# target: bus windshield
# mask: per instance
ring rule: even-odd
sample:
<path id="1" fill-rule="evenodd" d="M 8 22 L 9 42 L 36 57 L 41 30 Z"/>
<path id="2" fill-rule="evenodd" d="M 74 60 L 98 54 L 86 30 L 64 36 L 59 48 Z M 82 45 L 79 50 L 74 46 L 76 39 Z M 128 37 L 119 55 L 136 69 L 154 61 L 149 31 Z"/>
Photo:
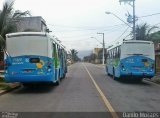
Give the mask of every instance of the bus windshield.
<path id="1" fill-rule="evenodd" d="M 45 37 L 39 36 L 19 36 L 15 37 L 11 37 L 7 39 L 7 50 L 10 55 L 11 56 L 13 57 L 25 55 L 32 55 L 47 56 L 48 52 L 47 54 L 47 47 L 48 49 L 47 42 L 47 41 Z"/>
<path id="2" fill-rule="evenodd" d="M 154 60 L 154 46 L 153 44 L 145 43 L 140 43 L 136 42 L 138 43 L 127 43 L 122 45 L 121 50 L 121 59 L 131 56 L 139 56 L 137 55 L 144 56 L 150 58 Z"/>

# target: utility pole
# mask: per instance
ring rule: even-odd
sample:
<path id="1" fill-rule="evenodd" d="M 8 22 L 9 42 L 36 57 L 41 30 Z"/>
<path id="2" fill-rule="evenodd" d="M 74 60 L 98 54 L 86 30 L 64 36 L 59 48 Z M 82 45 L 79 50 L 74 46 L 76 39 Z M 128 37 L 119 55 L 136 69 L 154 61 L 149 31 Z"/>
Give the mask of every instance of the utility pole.
<path id="1" fill-rule="evenodd" d="M 135 22 L 135 0 L 133 0 L 133 40 L 136 40 L 136 35 Z"/>
<path id="2" fill-rule="evenodd" d="M 120 2 L 128 2 L 129 5 L 132 6 L 133 10 L 133 40 L 136 40 L 136 31 L 135 20 L 136 22 L 135 17 L 135 0 L 119 0 L 120 4 L 122 3 Z M 133 2 L 132 4 L 130 3 Z"/>
<path id="3" fill-rule="evenodd" d="M 103 52 L 102 63 L 104 66 L 104 60 L 105 62 L 104 57 L 105 46 L 104 37 L 104 33 L 96 33 L 99 34 L 103 35 L 103 42 L 102 46 L 103 48 Z"/>

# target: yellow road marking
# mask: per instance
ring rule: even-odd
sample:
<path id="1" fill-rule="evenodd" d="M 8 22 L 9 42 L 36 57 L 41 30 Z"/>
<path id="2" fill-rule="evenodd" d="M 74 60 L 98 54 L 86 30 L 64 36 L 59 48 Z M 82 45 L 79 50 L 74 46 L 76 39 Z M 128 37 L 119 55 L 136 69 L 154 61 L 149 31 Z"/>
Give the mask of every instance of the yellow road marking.
<path id="1" fill-rule="evenodd" d="M 94 84 L 101 97 L 105 104 L 107 108 L 111 114 L 113 118 L 119 118 L 117 114 L 112 106 L 108 100 L 105 96 L 104 94 L 98 85 L 95 81 L 91 74 L 90 73 L 85 65 L 83 63 L 83 65 L 85 68 L 90 77 L 90 78 Z"/>

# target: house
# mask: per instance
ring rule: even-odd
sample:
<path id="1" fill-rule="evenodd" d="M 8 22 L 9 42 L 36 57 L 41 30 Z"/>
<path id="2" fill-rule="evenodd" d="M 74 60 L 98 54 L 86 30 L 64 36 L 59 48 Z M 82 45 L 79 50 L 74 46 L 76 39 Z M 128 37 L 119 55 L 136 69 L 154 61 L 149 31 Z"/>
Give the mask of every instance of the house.
<path id="1" fill-rule="evenodd" d="M 95 63 L 101 63 L 102 62 L 102 58 L 99 57 L 103 57 L 99 55 L 102 55 L 102 48 L 94 48 L 93 54 L 94 53 L 95 54 L 97 58 L 95 59 Z"/>
<path id="2" fill-rule="evenodd" d="M 48 28 L 47 27 L 45 20 L 40 16 L 35 16 L 33 17 L 23 17 L 16 19 L 17 32 L 31 31 L 42 32 L 46 32 Z"/>
<path id="3" fill-rule="evenodd" d="M 26 31 L 27 33 L 27 31 L 40 32 L 49 32 L 49 29 L 47 28 L 46 21 L 40 16 L 34 16 L 32 17 L 21 17 L 15 20 L 17 29 L 17 32 L 22 32 Z M 4 62 L 3 57 L 4 59 L 4 54 L 2 50 L 0 50 L 0 70 L 3 70 L 4 68 Z"/>
<path id="4" fill-rule="evenodd" d="M 155 45 L 155 53 L 156 67 L 156 72 L 160 72 L 160 43 L 156 44 Z"/>

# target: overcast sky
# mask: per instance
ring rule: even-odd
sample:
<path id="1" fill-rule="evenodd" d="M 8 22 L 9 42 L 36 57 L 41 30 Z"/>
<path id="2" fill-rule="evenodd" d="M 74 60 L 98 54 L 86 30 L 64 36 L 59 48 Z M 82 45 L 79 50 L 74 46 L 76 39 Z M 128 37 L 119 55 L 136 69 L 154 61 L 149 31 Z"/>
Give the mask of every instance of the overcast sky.
<path id="1" fill-rule="evenodd" d="M 131 27 L 121 36 L 122 33 L 126 30 L 128 26 L 118 19 L 112 15 L 105 14 L 105 11 L 109 11 L 115 14 L 125 21 L 127 17 L 124 15 L 128 12 L 132 15 L 132 7 L 127 4 L 121 4 L 120 6 L 119 0 L 15 0 L 14 9 L 24 11 L 29 10 L 33 16 L 42 16 L 46 22 L 49 28 L 53 32 L 50 34 L 57 36 L 68 49 L 85 50 L 92 50 L 96 47 L 103 47 L 97 40 L 89 37 L 94 37 L 102 43 L 102 36 L 97 34 L 97 32 L 105 32 L 105 39 L 106 47 L 109 45 L 114 44 L 119 41 L 120 41 L 130 33 Z M 138 17 L 152 14 L 156 13 L 160 13 L 160 4 L 160 0 L 136 0 L 136 14 Z M 159 15 L 149 16 L 151 17 L 140 18 L 137 22 L 138 24 L 147 22 L 148 24 L 153 25 L 160 23 L 160 14 Z M 1 9 L 3 4 L 4 0 L 0 0 Z"/>

